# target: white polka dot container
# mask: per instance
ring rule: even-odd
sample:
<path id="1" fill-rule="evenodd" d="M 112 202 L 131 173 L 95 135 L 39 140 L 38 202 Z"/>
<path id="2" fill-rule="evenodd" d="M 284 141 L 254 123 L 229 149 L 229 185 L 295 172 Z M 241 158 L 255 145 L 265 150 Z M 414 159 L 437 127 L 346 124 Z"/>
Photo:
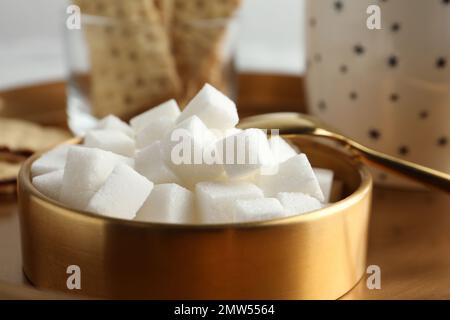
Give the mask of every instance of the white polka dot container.
<path id="1" fill-rule="evenodd" d="M 309 111 L 347 135 L 374 149 L 446 172 L 450 172 L 450 40 L 450 1 L 442 0 L 425 1 L 421 0 L 372 1 L 366 0 L 337 0 L 333 1 L 309 1 L 307 11 L 307 87 L 309 103 Z M 369 16 L 366 12 L 368 5 L 379 5 L 381 14 L 381 30 L 369 30 L 365 22 Z M 411 184 L 381 171 L 374 171 L 375 182 L 399 186 L 411 186 Z"/>

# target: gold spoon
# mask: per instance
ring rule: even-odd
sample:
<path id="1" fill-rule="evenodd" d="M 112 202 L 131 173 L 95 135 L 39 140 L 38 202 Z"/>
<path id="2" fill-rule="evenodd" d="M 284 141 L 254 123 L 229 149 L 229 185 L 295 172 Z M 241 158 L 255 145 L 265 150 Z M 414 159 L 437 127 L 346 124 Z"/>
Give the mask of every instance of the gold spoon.
<path id="1" fill-rule="evenodd" d="M 294 135 L 303 134 L 328 138 L 337 141 L 350 150 L 364 162 L 375 165 L 414 180 L 421 183 L 441 190 L 450 193 L 450 175 L 418 164 L 400 159 L 369 148 L 343 135 L 337 133 L 326 125 L 313 117 L 298 113 L 290 112 L 269 113 L 245 118 L 241 120 L 239 127 L 244 128 L 279 129 L 281 135 Z"/>

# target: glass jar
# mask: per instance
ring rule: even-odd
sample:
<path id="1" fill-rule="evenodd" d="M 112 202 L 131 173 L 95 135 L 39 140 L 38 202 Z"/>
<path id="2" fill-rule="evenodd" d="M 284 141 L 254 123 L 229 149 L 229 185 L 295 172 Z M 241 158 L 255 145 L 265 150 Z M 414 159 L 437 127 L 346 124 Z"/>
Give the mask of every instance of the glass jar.
<path id="1" fill-rule="evenodd" d="M 74 1 L 79 4 L 81 9 L 81 29 L 67 30 L 65 43 L 68 71 L 68 120 L 70 128 L 77 134 L 81 134 L 86 130 L 95 126 L 98 119 L 110 114 L 116 115 L 126 120 L 139 113 L 174 97 L 182 107 L 206 83 L 210 83 L 233 98 L 236 92 L 235 87 L 234 55 L 237 41 L 237 18 L 235 14 L 223 17 L 217 16 L 206 18 L 199 14 L 189 15 L 180 15 L 193 10 L 174 10 L 170 18 L 161 14 L 165 11 L 141 1 L 124 2 L 92 0 L 88 1 Z M 183 5 L 180 0 L 174 4 Z"/>

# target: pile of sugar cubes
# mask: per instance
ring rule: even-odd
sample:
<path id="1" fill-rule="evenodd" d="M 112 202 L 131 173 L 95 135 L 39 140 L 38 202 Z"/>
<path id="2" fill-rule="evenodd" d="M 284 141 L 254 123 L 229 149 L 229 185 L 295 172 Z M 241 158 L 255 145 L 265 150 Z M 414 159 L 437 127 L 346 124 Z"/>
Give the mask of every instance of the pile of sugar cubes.
<path id="1" fill-rule="evenodd" d="M 268 136 L 262 129 L 236 129 L 239 119 L 235 103 L 212 86 L 206 84 L 181 112 L 175 100 L 170 100 L 135 117 L 128 124 L 111 115 L 100 120 L 96 128 L 86 133 L 81 145 L 62 145 L 44 154 L 33 163 L 31 169 L 33 185 L 44 195 L 68 207 L 110 217 L 160 223 L 201 224 L 234 223 L 266 220 L 297 215 L 319 209 L 328 203 L 333 179 L 333 172 L 326 169 L 312 168 L 306 155 L 301 153 L 287 141 L 277 135 Z"/>

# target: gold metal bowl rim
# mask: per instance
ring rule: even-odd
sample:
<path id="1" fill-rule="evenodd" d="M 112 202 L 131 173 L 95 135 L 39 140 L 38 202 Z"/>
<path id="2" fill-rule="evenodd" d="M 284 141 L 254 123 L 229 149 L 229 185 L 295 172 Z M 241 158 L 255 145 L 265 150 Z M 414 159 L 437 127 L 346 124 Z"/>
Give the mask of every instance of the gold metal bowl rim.
<path id="1" fill-rule="evenodd" d="M 72 209 L 59 202 L 48 197 L 43 194 L 32 184 L 31 173 L 31 165 L 43 152 L 37 153 L 26 160 L 22 165 L 19 174 L 19 183 L 35 197 L 54 206 L 65 210 L 57 210 L 62 214 L 76 214 L 88 219 L 92 219 L 111 224 L 127 225 L 138 228 L 179 229 L 206 230 L 228 229 L 251 228 L 260 228 L 290 224 L 294 224 L 321 219 L 329 215 L 336 214 L 358 202 L 366 193 L 370 191 L 372 184 L 372 178 L 368 169 L 363 163 L 356 159 L 349 156 L 338 150 L 334 149 L 333 152 L 337 153 L 347 161 L 351 163 L 355 170 L 357 170 L 361 180 L 361 183 L 355 191 L 346 197 L 338 201 L 320 209 L 312 211 L 308 213 L 294 216 L 261 221 L 237 223 L 205 224 L 177 224 L 145 222 L 134 220 L 128 220 L 95 214 L 85 211 Z M 80 141 L 79 139 L 73 139 L 66 142 L 73 144 Z M 326 148 L 331 150 L 332 148 L 319 143 L 318 148 Z"/>

